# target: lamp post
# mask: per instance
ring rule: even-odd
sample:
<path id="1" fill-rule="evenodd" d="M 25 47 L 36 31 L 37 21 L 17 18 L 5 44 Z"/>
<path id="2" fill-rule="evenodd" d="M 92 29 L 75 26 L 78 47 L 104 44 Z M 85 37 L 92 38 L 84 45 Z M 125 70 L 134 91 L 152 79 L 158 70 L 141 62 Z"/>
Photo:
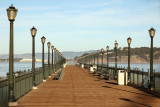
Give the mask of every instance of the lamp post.
<path id="1" fill-rule="evenodd" d="M 117 71 L 117 50 L 118 44 L 116 40 L 115 42 L 115 68 L 114 77 L 116 75 Z"/>
<path id="2" fill-rule="evenodd" d="M 85 55 L 85 65 L 87 65 L 87 55 Z"/>
<path id="3" fill-rule="evenodd" d="M 97 68 L 99 64 L 99 50 L 97 50 Z"/>
<path id="4" fill-rule="evenodd" d="M 95 54 L 91 53 L 91 63 L 93 66 L 93 55 Z"/>
<path id="5" fill-rule="evenodd" d="M 99 50 L 97 50 L 97 65 L 96 69 L 97 67 L 97 71 L 95 72 L 96 75 L 96 72 L 98 73 L 98 68 L 99 62 Z"/>
<path id="6" fill-rule="evenodd" d="M 89 64 L 89 55 L 87 55 L 88 61 L 88 66 Z"/>
<path id="7" fill-rule="evenodd" d="M 53 45 L 51 46 L 52 52 L 52 66 L 53 64 L 53 54 L 54 46 Z"/>
<path id="8" fill-rule="evenodd" d="M 153 38 L 155 34 L 155 30 L 156 29 L 152 28 L 149 30 L 149 34 L 151 38 L 151 43 L 150 56 L 150 87 L 149 85 L 150 90 L 154 90 L 154 83 L 153 80 L 154 82 L 153 78 L 154 80 L 153 75 Z"/>
<path id="9" fill-rule="evenodd" d="M 42 63 L 43 75 L 43 80 L 45 83 L 45 72 L 44 68 L 45 70 L 44 65 L 44 45 L 46 38 L 44 36 L 41 38 L 42 44 Z"/>
<path id="10" fill-rule="evenodd" d="M 95 65 L 95 57 L 96 53 L 94 53 L 94 67 Z"/>
<path id="11" fill-rule="evenodd" d="M 81 64 L 81 58 L 80 56 L 79 60 L 80 66 Z"/>
<path id="12" fill-rule="evenodd" d="M 109 50 L 109 46 L 106 47 L 107 51 L 107 70 L 108 72 L 109 62 L 109 55 L 108 54 Z"/>
<path id="13" fill-rule="evenodd" d="M 14 82 L 14 76 L 13 78 L 14 73 L 13 75 L 14 69 L 14 52 L 12 51 L 14 51 L 13 47 L 14 49 L 13 44 L 14 44 L 13 41 L 13 23 L 16 17 L 18 11 L 12 4 L 7 10 L 8 20 L 9 18 L 10 24 L 10 41 L 9 56 L 9 100 L 10 104 L 15 101 L 14 90 L 14 84 L 13 80 Z"/>
<path id="14" fill-rule="evenodd" d="M 52 52 L 52 74 L 54 71 L 53 62 L 54 58 L 53 60 L 53 54 L 54 46 L 52 44 L 51 48 Z"/>
<path id="15" fill-rule="evenodd" d="M 59 51 L 57 49 L 57 56 L 58 68 L 59 69 L 60 62 Z"/>
<path id="16" fill-rule="evenodd" d="M 92 53 L 92 65 L 94 65 L 94 53 Z"/>
<path id="17" fill-rule="evenodd" d="M 101 57 L 101 66 L 103 66 L 103 57 L 104 49 L 102 47 L 101 52 L 102 56 Z"/>
<path id="18" fill-rule="evenodd" d="M 59 55 L 58 50 L 56 50 L 57 58 L 57 68 L 59 68 Z"/>
<path id="19" fill-rule="evenodd" d="M 104 74 L 103 73 L 103 57 L 104 49 L 102 47 L 101 52 L 101 74 L 100 75 Z"/>
<path id="20" fill-rule="evenodd" d="M 90 68 L 91 60 L 91 56 L 90 58 L 91 55 L 89 53 L 88 57 L 89 55 L 89 66 Z"/>
<path id="21" fill-rule="evenodd" d="M 83 62 L 83 58 L 85 57 L 81 57 L 81 63 L 84 64 Z"/>
<path id="22" fill-rule="evenodd" d="M 32 39 L 32 65 L 33 79 L 33 89 L 37 89 L 35 79 L 35 38 L 37 31 L 37 30 L 34 26 L 29 30 L 31 31 Z"/>
<path id="23" fill-rule="evenodd" d="M 56 72 L 56 67 L 57 69 L 56 64 L 57 66 L 56 59 L 57 61 L 56 54 L 56 48 L 54 48 L 54 72 Z"/>
<path id="24" fill-rule="evenodd" d="M 47 43 L 48 49 L 48 61 L 49 73 L 49 79 L 51 77 L 50 70 L 50 49 L 51 43 L 49 42 Z"/>
<path id="25" fill-rule="evenodd" d="M 128 78 L 130 81 L 130 46 L 132 39 L 130 37 L 127 39 L 128 45 Z"/>
<path id="26" fill-rule="evenodd" d="M 83 63 L 85 66 L 86 62 L 86 56 L 83 56 Z"/>

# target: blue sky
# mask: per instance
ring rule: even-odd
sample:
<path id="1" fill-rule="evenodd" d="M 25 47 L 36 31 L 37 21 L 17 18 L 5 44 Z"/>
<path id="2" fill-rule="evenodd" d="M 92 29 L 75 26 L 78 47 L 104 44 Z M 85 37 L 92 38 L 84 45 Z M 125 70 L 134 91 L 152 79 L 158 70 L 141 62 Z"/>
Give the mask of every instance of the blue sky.
<path id="1" fill-rule="evenodd" d="M 150 45 L 150 39 L 148 31 L 153 26 L 156 30 L 156 34 L 154 38 L 154 47 L 160 47 L 160 1 L 158 0 L 0 0 L 0 54 L 9 54 L 9 21 L 8 21 L 6 9 L 12 4 L 18 9 L 17 17 L 14 23 L 14 53 L 18 54 L 25 53 L 32 53 L 32 38 L 30 32 L 30 27 L 35 26 L 38 31 L 36 37 L 36 53 L 42 52 L 41 46 L 42 46 L 40 38 L 44 35 L 46 38 L 46 42 L 50 41 L 55 47 L 61 51 L 79 51 L 96 50 L 107 47 L 105 46 L 109 45 L 111 49 L 114 47 L 114 41 L 117 40 L 119 44 L 119 47 L 126 47 L 127 43 L 126 39 L 130 36 L 132 39 L 131 47 L 140 47 L 144 46 L 149 47 Z M 47 51 L 47 44 L 45 48 L 46 53 Z"/>

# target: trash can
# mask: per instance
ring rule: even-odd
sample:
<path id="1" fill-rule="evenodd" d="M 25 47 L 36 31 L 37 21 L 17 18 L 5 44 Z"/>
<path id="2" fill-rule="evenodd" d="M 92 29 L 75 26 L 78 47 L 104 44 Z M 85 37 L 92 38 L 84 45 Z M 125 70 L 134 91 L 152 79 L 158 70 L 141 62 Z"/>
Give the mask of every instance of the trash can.
<path id="1" fill-rule="evenodd" d="M 63 68 L 66 68 L 67 64 L 66 62 L 64 65 L 63 63 Z"/>
<path id="2" fill-rule="evenodd" d="M 81 64 L 81 68 L 84 68 L 84 64 Z"/>
<path id="3" fill-rule="evenodd" d="M 97 68 L 97 66 L 95 64 L 93 67 L 94 72 Z"/>
<path id="4" fill-rule="evenodd" d="M 92 67 L 94 66 L 90 67 L 90 72 L 94 72 L 94 67 Z"/>
<path id="5" fill-rule="evenodd" d="M 90 72 L 94 72 L 93 65 L 90 65 L 89 68 Z"/>
<path id="6" fill-rule="evenodd" d="M 127 85 L 128 81 L 128 73 L 124 70 L 118 70 L 118 85 Z"/>

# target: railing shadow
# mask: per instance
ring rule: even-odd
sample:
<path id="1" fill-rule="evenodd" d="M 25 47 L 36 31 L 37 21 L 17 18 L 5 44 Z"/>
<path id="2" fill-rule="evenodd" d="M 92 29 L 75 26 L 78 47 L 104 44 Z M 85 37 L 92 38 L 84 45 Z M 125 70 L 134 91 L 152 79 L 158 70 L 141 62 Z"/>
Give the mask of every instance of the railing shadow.
<path id="1" fill-rule="evenodd" d="M 120 100 L 121 100 L 134 103 L 141 105 L 142 106 L 151 107 L 153 107 L 145 104 L 139 103 L 135 101 L 128 99 L 124 98 L 120 98 Z"/>
<path id="2" fill-rule="evenodd" d="M 104 82 L 106 83 L 115 85 L 119 85 L 117 83 L 111 82 Z"/>
<path id="3" fill-rule="evenodd" d="M 152 96 L 157 98 L 157 96 L 152 95 L 148 95 L 139 93 L 126 90 L 115 88 L 107 86 L 103 86 L 101 87 L 107 88 L 111 88 L 117 90 L 123 91 L 136 94 L 139 95 L 148 96 Z M 158 98 L 159 98 L 159 97 L 158 96 Z"/>

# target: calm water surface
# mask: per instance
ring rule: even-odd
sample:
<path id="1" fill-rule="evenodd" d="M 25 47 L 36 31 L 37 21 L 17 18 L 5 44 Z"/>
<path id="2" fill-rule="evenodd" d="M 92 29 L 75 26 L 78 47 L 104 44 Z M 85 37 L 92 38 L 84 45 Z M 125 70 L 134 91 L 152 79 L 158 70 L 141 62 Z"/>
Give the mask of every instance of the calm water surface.
<path id="1" fill-rule="evenodd" d="M 24 62 L 22 63 L 18 62 L 14 62 L 14 69 L 15 73 L 17 71 L 23 70 L 27 70 L 32 68 L 32 63 L 30 62 Z M 9 63 L 7 62 L 0 62 L 0 77 L 6 76 L 6 73 L 9 72 Z M 41 67 L 42 65 L 42 63 L 35 63 L 35 67 Z"/>
<path id="2" fill-rule="evenodd" d="M 150 69 L 150 64 L 131 64 L 130 67 L 131 65 L 131 69 L 136 68 L 138 68 L 140 70 L 144 69 L 145 72 L 149 71 L 147 70 Z M 160 64 L 154 64 L 153 67 L 156 72 L 160 72 Z M 122 64 L 120 63 L 116 65 L 119 67 L 123 67 L 127 68 L 128 66 L 128 64 L 126 63 Z M 113 63 L 111 64 L 108 65 L 110 66 L 115 66 L 115 64 Z"/>
<path id="3" fill-rule="evenodd" d="M 32 68 L 32 63 L 30 62 L 25 62 L 21 63 L 19 62 L 15 62 L 14 65 L 14 70 L 15 72 L 21 70 L 27 70 Z M 9 70 L 9 63 L 7 62 L 0 62 L 0 77 L 2 77 L 6 76 L 6 74 Z M 132 68 L 137 68 L 141 70 L 143 68 L 146 73 L 150 67 L 150 64 L 131 64 L 131 68 L 134 69 Z M 154 64 L 154 68 L 156 72 L 160 72 L 160 64 Z M 124 64 L 118 64 L 120 63 L 116 64 L 119 66 L 117 67 L 126 67 L 126 69 L 128 65 L 126 63 Z M 37 67 L 41 67 L 42 65 L 42 63 L 36 63 L 35 66 Z M 68 65 L 75 65 L 74 61 L 73 63 L 68 63 Z M 114 66 L 114 63 L 110 63 L 109 66 Z"/>
<path id="4" fill-rule="evenodd" d="M 136 63 L 138 64 L 133 64 L 129 65 L 131 66 L 131 69 L 136 68 L 138 68 L 140 70 L 144 69 L 145 72 L 148 72 L 148 69 L 150 69 L 150 64 L 149 63 L 147 64 L 142 64 Z M 160 64 L 154 64 L 154 66 L 153 66 L 156 72 L 160 72 Z M 127 68 L 128 66 L 128 64 L 126 63 L 118 63 L 117 65 L 120 69 L 120 67 L 124 67 Z M 115 64 L 113 63 L 109 63 L 109 66 L 115 66 Z M 74 62 L 70 63 L 67 64 L 69 65 L 73 65 L 76 63 Z"/>

